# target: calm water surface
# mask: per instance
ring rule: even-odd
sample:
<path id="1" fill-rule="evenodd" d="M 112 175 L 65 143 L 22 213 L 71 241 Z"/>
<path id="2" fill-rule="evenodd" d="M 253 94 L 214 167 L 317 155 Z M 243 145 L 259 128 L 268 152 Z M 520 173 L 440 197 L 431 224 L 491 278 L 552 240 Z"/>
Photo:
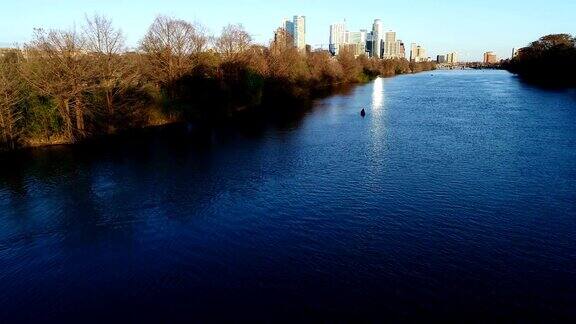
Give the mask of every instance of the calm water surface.
<path id="1" fill-rule="evenodd" d="M 195 320 L 384 319 L 407 320 L 437 318 L 479 320 L 576 320 L 576 92 L 536 89 L 499 70 L 426 73 L 378 80 L 316 102 L 311 110 L 263 123 L 254 123 L 231 129 L 176 134 L 180 141 L 160 134 L 138 140 L 83 148 L 55 148 L 32 151 L 15 163 L 3 160 L 0 184 L 0 322 L 44 320 Z M 367 118 L 361 119 L 359 109 L 367 108 Z"/>

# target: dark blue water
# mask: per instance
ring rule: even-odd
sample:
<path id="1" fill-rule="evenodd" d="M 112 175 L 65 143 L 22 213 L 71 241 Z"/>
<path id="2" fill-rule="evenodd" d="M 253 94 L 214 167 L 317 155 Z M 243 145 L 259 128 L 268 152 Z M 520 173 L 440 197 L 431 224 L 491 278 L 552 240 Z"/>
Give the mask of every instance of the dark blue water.
<path id="1" fill-rule="evenodd" d="M 473 320 L 576 320 L 576 92 L 539 89 L 522 83 L 509 73 L 498 71 L 432 72 L 379 80 L 315 102 L 312 109 L 267 121 L 190 133 L 144 136 L 139 140 L 99 145 L 89 148 L 51 148 L 28 152 L 15 163 L 3 161 L 0 189 L 0 321 L 73 320 L 188 320 L 418 320 L 446 319 Z M 367 108 L 367 118 L 360 118 L 360 108 Z"/>

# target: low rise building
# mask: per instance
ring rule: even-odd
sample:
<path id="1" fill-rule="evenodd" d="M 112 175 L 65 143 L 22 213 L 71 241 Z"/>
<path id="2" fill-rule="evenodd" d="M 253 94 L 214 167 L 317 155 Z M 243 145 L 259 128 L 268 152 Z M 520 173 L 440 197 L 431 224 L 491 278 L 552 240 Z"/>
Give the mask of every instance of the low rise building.
<path id="1" fill-rule="evenodd" d="M 484 53 L 484 61 L 483 59 L 484 64 L 494 64 L 498 63 L 498 59 L 496 54 L 492 52 L 488 52 Z"/>

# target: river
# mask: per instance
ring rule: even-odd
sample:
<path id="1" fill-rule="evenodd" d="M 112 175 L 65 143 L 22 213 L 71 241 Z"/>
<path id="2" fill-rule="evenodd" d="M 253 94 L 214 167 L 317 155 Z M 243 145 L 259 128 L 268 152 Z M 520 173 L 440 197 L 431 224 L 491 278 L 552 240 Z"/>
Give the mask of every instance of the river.
<path id="1" fill-rule="evenodd" d="M 374 81 L 314 102 L 311 108 L 280 118 L 199 132 L 187 128 L 170 135 L 154 135 L 90 147 L 54 147 L 27 151 L 16 163 L 4 160 L 0 180 L 0 318 L 5 321 L 191 320 L 405 320 L 455 319 L 482 320 L 576 320 L 576 91 L 533 88 L 505 71 L 435 71 Z M 360 109 L 366 108 L 366 118 L 360 117 Z"/>

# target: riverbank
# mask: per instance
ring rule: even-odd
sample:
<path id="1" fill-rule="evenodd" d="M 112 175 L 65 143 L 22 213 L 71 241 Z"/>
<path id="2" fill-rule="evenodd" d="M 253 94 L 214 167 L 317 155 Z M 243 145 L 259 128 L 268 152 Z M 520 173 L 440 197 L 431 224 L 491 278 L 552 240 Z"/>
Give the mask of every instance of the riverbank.
<path id="1" fill-rule="evenodd" d="M 335 82 L 327 84 L 318 84 L 310 81 L 302 83 L 289 83 L 283 86 L 280 82 L 270 82 L 262 85 L 261 93 L 258 100 L 240 106 L 232 100 L 221 101 L 228 95 L 225 91 L 209 94 L 216 100 L 199 100 L 212 107 L 209 111 L 193 102 L 176 99 L 171 101 L 162 96 L 149 103 L 148 107 L 142 108 L 145 119 L 138 124 L 122 128 L 111 128 L 104 132 L 97 132 L 79 139 L 71 139 L 60 133 L 53 134 L 48 137 L 42 136 L 28 138 L 20 141 L 19 145 L 0 151 L 3 154 L 24 149 L 61 145 L 77 145 L 88 146 L 98 143 L 105 143 L 116 138 L 134 138 L 141 134 L 153 132 L 153 128 L 165 128 L 171 125 L 188 125 L 184 128 L 201 128 L 205 126 L 212 127 L 216 125 L 229 125 L 239 120 L 246 121 L 253 118 L 255 122 L 262 118 L 276 118 L 287 114 L 298 113 L 304 107 L 308 107 L 312 100 L 321 98 L 346 91 L 352 87 L 370 82 L 380 76 L 381 71 L 387 73 L 386 77 L 424 72 L 436 68 L 432 65 L 424 64 L 407 64 L 408 68 L 393 69 L 394 73 L 377 68 L 364 66 L 359 77 L 352 80 Z M 408 62 L 402 61 L 382 62 L 374 62 L 376 66 L 390 64 L 395 67 Z"/>
<path id="2" fill-rule="evenodd" d="M 0 149 L 11 151 L 24 147 L 79 143 L 96 137 L 105 136 L 128 130 L 181 122 L 198 122 L 219 120 L 246 110 L 264 106 L 273 109 L 280 103 L 308 99 L 335 86 L 367 82 L 377 76 L 389 76 L 435 69 L 434 63 L 411 63 L 404 59 L 379 60 L 344 49 L 335 57 L 326 51 L 304 52 L 295 47 L 289 35 L 279 31 L 268 47 L 254 44 L 248 32 L 240 25 L 227 25 L 218 36 L 208 35 L 199 24 L 163 16 L 157 17 L 140 43 L 138 51 L 132 52 L 124 45 L 121 31 L 114 28 L 108 18 L 97 16 L 88 17 L 81 34 L 74 30 L 36 30 L 31 41 L 22 48 L 5 51 L 0 59 L 0 138 Z M 172 35 L 183 35 L 179 39 Z"/>

